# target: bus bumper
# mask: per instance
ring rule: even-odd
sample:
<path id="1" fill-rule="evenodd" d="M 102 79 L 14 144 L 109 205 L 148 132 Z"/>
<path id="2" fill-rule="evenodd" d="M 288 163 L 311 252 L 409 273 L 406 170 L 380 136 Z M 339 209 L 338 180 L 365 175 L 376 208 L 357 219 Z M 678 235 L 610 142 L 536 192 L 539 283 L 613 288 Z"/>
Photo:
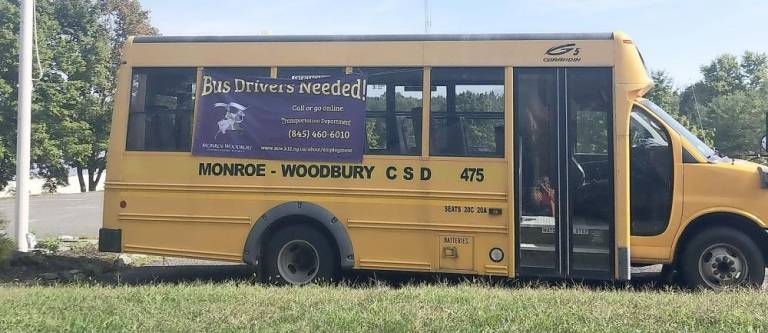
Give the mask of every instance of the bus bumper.
<path id="1" fill-rule="evenodd" d="M 118 253 L 122 252 L 122 234 L 121 229 L 116 229 L 100 228 L 99 233 L 98 251 L 103 252 L 111 252 Z"/>

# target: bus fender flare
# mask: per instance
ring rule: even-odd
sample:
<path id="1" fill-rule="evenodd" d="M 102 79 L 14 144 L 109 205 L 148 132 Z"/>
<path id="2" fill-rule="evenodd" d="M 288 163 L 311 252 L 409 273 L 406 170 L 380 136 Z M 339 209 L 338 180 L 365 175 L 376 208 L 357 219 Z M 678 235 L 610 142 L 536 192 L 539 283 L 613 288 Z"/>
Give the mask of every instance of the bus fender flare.
<path id="1" fill-rule="evenodd" d="M 754 215 L 729 207 L 715 207 L 693 214 L 694 217 L 688 219 L 686 223 L 682 224 L 677 233 L 674 239 L 672 252 L 670 254 L 670 258 L 674 261 L 678 259 L 680 251 L 688 236 L 695 233 L 699 229 L 707 225 L 715 225 L 734 228 L 743 232 L 753 238 L 762 239 L 756 242 L 765 253 L 768 259 L 768 245 L 764 245 L 768 239 L 768 235 L 765 222 Z M 726 219 L 730 219 L 730 223 L 718 223 Z"/>
<path id="2" fill-rule="evenodd" d="M 307 202 L 297 201 L 292 201 L 281 204 L 270 209 L 260 217 L 253 225 L 246 240 L 243 255 L 243 261 L 254 266 L 259 266 L 261 261 L 263 244 L 267 241 L 263 237 L 271 231 L 276 225 L 285 223 L 287 217 L 294 216 L 306 218 L 306 221 L 311 221 L 327 231 L 334 239 L 339 251 L 339 261 L 341 269 L 351 269 L 354 265 L 354 254 L 351 240 L 345 227 L 337 217 L 333 215 L 330 211 L 319 205 Z"/>

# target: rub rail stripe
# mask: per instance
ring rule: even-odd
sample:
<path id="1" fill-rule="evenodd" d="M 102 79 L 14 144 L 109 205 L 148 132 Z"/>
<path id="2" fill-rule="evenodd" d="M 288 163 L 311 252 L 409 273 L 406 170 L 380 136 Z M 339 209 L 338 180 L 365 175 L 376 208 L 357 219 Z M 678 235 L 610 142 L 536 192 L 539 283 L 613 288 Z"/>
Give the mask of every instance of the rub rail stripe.
<path id="1" fill-rule="evenodd" d="M 104 185 L 106 190 L 165 191 L 198 192 L 211 193 L 209 192 L 238 193 L 281 194 L 310 194 L 344 196 L 358 196 L 363 195 L 389 197 L 444 199 L 468 199 L 507 202 L 507 194 L 503 192 L 478 192 L 423 190 L 407 190 L 360 188 L 307 187 L 265 186 L 243 185 L 206 185 L 178 184 L 146 183 L 118 182 L 109 182 Z"/>

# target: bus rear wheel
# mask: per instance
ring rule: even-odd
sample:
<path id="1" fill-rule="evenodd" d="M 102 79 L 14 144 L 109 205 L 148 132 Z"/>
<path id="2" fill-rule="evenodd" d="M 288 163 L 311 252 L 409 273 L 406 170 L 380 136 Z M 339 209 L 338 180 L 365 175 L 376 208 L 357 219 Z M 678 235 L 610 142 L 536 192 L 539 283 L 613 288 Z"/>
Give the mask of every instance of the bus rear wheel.
<path id="1" fill-rule="evenodd" d="M 681 268 L 683 277 L 688 287 L 696 289 L 705 289 L 721 290 L 725 288 L 743 286 L 758 287 L 762 285 L 765 275 L 765 263 L 762 253 L 752 239 L 743 233 L 729 228 L 713 228 L 694 236 L 686 245 L 682 254 Z"/>
<path id="2" fill-rule="evenodd" d="M 267 245 L 264 266 L 264 278 L 266 282 L 282 285 L 302 285 L 310 283 L 332 280 L 335 276 L 338 268 L 338 260 L 332 246 L 325 236 L 312 228 L 301 226 L 290 226 L 277 231 L 271 236 Z"/>

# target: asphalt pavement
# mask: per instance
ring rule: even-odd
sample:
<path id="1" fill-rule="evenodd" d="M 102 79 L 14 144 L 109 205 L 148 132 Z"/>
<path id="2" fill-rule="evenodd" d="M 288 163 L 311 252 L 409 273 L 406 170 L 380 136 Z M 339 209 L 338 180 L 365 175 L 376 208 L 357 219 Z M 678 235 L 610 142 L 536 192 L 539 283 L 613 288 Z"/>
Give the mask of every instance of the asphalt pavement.
<path id="1" fill-rule="evenodd" d="M 79 237 L 96 238 L 102 222 L 102 214 L 103 192 L 95 192 L 68 194 L 53 194 L 35 195 L 30 197 L 30 218 L 29 229 L 40 239 L 65 235 Z M 0 217 L 12 221 L 15 215 L 15 200 L 11 198 L 2 198 L 0 202 Z M 12 230 L 12 223 L 9 224 Z"/>

